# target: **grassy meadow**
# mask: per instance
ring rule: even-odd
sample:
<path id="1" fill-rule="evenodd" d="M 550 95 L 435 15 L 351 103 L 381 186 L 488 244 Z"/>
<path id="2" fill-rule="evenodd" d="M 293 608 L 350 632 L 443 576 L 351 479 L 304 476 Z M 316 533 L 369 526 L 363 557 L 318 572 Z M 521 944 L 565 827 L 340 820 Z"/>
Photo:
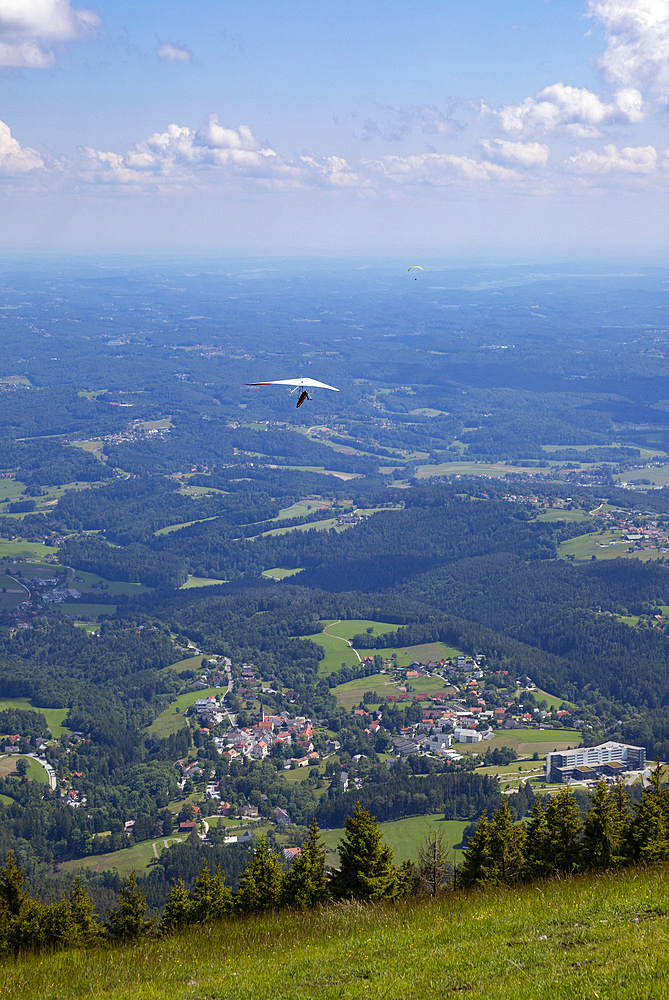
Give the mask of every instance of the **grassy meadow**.
<path id="1" fill-rule="evenodd" d="M 419 1000 L 465 996 L 470 1000 L 648 1000 L 669 994 L 669 866 L 663 866 L 506 889 L 491 889 L 443 896 L 436 900 L 367 906 L 350 903 L 299 913 L 271 914 L 192 928 L 162 940 L 148 938 L 123 946 L 4 958 L 0 967 L 0 988 L 3 996 L 20 996 L 22 1000 L 192 1000 L 265 1000 L 301 1000 L 312 996 L 324 1000 Z"/>
<path id="2" fill-rule="evenodd" d="M 464 829 L 468 825 L 468 821 L 444 820 L 442 812 L 378 823 L 385 842 L 393 849 L 393 860 L 397 865 L 408 859 L 417 861 L 420 847 L 429 832 L 437 832 L 441 835 L 449 853 L 449 859 L 453 860 L 453 851 L 455 850 L 456 862 L 460 860 L 462 851 L 455 849 L 461 842 Z M 321 831 L 322 840 L 328 850 L 327 861 L 330 865 L 339 866 L 337 846 L 344 835 L 344 829 L 333 828 Z"/>
<path id="3" fill-rule="evenodd" d="M 54 708 L 46 708 L 33 706 L 29 699 L 22 697 L 16 697 L 12 698 L 4 698 L 0 699 L 0 711 L 7 709 L 13 709 L 30 710 L 41 713 L 46 719 L 49 728 L 54 737 L 58 737 L 69 731 L 63 724 L 64 720 L 70 710 L 66 707 Z"/>

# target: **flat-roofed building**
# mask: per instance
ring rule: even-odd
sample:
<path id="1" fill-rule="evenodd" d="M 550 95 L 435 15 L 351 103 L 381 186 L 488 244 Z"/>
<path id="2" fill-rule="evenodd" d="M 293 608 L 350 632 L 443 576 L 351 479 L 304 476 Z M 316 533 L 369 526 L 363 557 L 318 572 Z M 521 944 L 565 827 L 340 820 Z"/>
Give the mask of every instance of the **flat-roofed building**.
<path id="1" fill-rule="evenodd" d="M 546 780 L 550 782 L 563 782 L 572 777 L 582 777 L 586 775 L 585 769 L 589 769 L 591 777 L 621 773 L 628 770 L 642 770 L 646 764 L 646 748 L 609 741 L 597 746 L 576 748 L 547 754 L 546 763 Z"/>

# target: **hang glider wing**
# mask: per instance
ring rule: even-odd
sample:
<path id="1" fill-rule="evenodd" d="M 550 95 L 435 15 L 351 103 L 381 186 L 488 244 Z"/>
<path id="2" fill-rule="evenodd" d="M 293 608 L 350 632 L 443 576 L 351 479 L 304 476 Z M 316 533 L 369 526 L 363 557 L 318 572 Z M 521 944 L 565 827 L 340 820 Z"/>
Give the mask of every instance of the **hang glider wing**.
<path id="1" fill-rule="evenodd" d="M 300 378 L 296 379 L 288 379 L 251 383 L 245 385 L 250 386 L 286 385 L 297 387 L 306 387 L 323 388 L 335 391 L 340 391 L 339 389 L 320 381 L 309 378 Z"/>

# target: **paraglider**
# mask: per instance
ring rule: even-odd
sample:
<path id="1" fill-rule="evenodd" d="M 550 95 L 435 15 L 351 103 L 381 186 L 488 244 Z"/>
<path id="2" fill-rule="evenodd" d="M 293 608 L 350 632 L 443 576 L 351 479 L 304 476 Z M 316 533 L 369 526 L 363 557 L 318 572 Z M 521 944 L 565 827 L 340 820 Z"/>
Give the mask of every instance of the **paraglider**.
<path id="1" fill-rule="evenodd" d="M 418 265 L 415 265 L 408 268 L 409 273 L 410 272 L 416 270 L 424 271 L 424 268 Z M 415 280 L 417 280 L 417 276 L 415 276 Z"/>
<path id="2" fill-rule="evenodd" d="M 276 380 L 263 382 L 247 383 L 246 385 L 250 387 L 256 387 L 274 385 L 286 385 L 293 386 L 292 393 L 299 389 L 300 393 L 296 406 L 298 408 L 307 400 L 311 400 L 312 396 L 308 393 L 308 388 L 323 388 L 334 391 L 340 391 L 339 389 L 320 381 L 305 377 L 306 378 Z"/>

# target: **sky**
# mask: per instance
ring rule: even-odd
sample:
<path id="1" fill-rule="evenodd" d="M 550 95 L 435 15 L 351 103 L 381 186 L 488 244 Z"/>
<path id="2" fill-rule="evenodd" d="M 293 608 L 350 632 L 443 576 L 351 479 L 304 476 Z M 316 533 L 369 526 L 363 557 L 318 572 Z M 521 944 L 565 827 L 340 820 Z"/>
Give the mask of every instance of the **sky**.
<path id="1" fill-rule="evenodd" d="M 669 0 L 329 0 L 99 0 L 0 0 L 0 252 L 166 253 L 408 254 L 450 260 L 612 256 L 665 261 L 669 242 Z"/>

